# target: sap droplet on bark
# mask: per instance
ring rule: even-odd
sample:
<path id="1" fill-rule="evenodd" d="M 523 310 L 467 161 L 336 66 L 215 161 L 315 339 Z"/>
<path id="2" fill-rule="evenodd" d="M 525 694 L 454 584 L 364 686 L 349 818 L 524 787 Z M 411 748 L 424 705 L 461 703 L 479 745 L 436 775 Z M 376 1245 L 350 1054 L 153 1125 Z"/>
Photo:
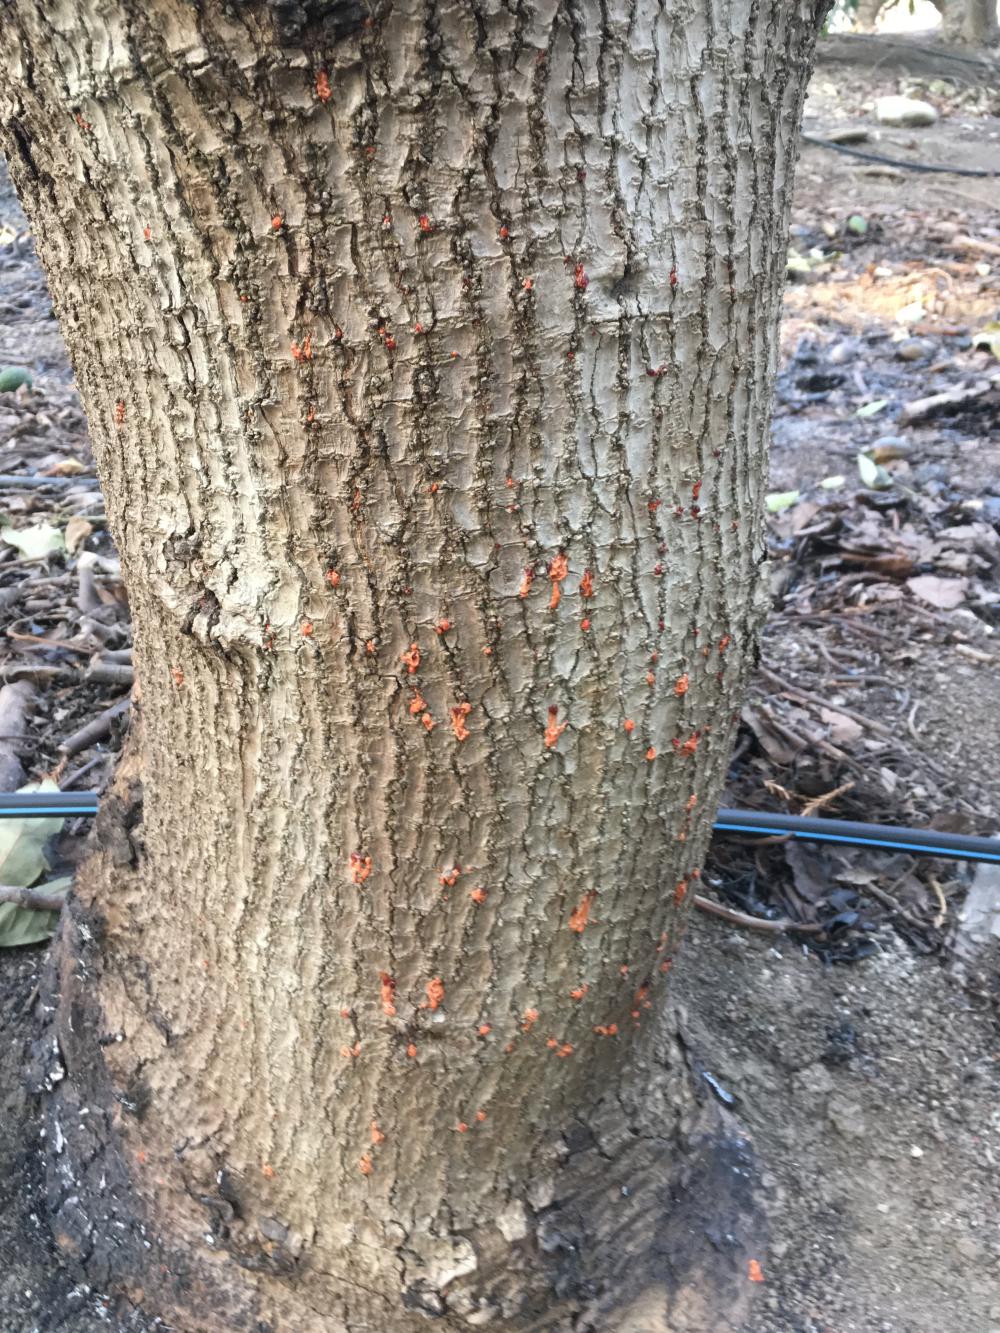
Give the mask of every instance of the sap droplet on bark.
<path id="1" fill-rule="evenodd" d="M 450 709 L 453 730 L 457 740 L 461 742 L 467 740 L 471 733 L 465 725 L 465 721 L 471 712 L 471 704 L 464 702 Z"/>
<path id="2" fill-rule="evenodd" d="M 545 745 L 549 750 L 556 745 L 561 735 L 568 725 L 566 722 L 557 723 L 558 706 L 550 706 L 548 710 L 548 721 L 544 735 Z"/>
<path id="3" fill-rule="evenodd" d="M 568 926 L 571 931 L 578 934 L 582 934 L 588 922 L 592 905 L 596 897 L 596 891 L 589 891 L 581 900 L 569 918 Z"/>
<path id="4" fill-rule="evenodd" d="M 351 853 L 348 862 L 348 873 L 352 883 L 360 885 L 368 878 L 372 870 L 372 859 L 370 855 L 363 856 L 358 853 Z"/>

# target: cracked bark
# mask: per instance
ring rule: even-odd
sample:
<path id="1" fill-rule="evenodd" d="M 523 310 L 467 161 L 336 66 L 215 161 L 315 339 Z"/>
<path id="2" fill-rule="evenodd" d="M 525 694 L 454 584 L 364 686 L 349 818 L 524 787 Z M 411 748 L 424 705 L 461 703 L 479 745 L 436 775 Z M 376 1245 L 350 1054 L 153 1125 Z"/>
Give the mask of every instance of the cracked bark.
<path id="1" fill-rule="evenodd" d="M 351 3 L 12 0 L 0 31 L 2 143 L 35 234 L 85 404 L 135 618 L 140 714 L 55 952 L 39 1082 L 49 1090 L 50 1204 L 58 1237 L 94 1280 L 184 1329 L 328 1330 L 379 1327 L 630 1328 L 663 1326 L 682 1180 L 669 1171 L 700 1122 L 663 1004 L 667 972 L 706 839 L 763 610 L 761 502 L 795 140 L 815 34 L 826 6 L 818 0 L 635 0 L 619 8 L 589 0 L 403 0 L 364 11 Z"/>

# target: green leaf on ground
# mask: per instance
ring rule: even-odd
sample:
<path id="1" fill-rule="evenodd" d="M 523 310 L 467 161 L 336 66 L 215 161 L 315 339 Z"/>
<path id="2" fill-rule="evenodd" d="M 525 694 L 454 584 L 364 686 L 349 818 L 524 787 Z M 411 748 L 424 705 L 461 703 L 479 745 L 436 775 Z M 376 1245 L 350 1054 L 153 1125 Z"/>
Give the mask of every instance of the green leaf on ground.
<path id="1" fill-rule="evenodd" d="M 65 822 L 61 816 L 0 820 L 0 884 L 22 888 L 33 887 L 50 866 L 44 849 L 50 838 L 61 830 Z M 11 947 L 35 943 L 48 939 L 55 929 L 58 913 L 25 908 L 12 903 L 0 904 L 0 947 Z M 71 877 L 63 877 L 37 887 L 46 893 L 65 894 L 72 882 Z M 28 784 L 20 789 L 22 793 L 59 791 L 58 785 L 49 778 L 41 782 Z"/>
<path id="2" fill-rule="evenodd" d="M 768 512 L 774 514 L 779 513 L 795 504 L 800 499 L 800 492 L 798 490 L 779 493 L 769 493 L 766 497 L 766 507 Z"/>
<path id="3" fill-rule="evenodd" d="M 26 528 L 18 529 L 8 526 L 3 528 L 0 532 L 3 541 L 20 549 L 25 557 L 31 559 L 43 557 L 66 549 L 63 536 L 59 529 L 46 522 Z"/>
<path id="4" fill-rule="evenodd" d="M 980 348 L 990 351 L 996 358 L 1000 360 L 1000 321 L 990 321 L 980 331 L 973 335 L 972 343 L 975 348 Z"/>
<path id="5" fill-rule="evenodd" d="M 65 819 L 55 816 L 0 820 L 0 883 L 20 887 L 31 887 L 50 867 L 43 851 L 48 840 L 62 830 Z M 40 783 L 28 784 L 20 789 L 22 793 L 59 791 L 58 785 L 49 778 Z"/>
<path id="6" fill-rule="evenodd" d="M 881 399 L 883 400 L 874 400 L 858 408 L 855 413 L 855 417 L 864 418 L 873 417 L 882 411 L 888 406 L 889 400 Z"/>
<path id="7" fill-rule="evenodd" d="M 885 489 L 892 485 L 892 478 L 885 468 L 875 462 L 863 452 L 858 452 L 857 457 L 857 463 L 860 477 L 863 484 L 871 489 Z"/>
<path id="8" fill-rule="evenodd" d="M 24 385 L 30 386 L 33 378 L 28 370 L 18 367 L 7 367 L 0 371 L 0 392 L 12 392 Z"/>
<path id="9" fill-rule="evenodd" d="M 51 937 L 58 923 L 59 913 L 54 911 L 41 911 L 23 907 L 10 903 L 0 904 L 0 948 L 22 946 L 42 942 Z M 72 884 L 72 877 L 65 876 L 37 886 L 39 892 L 65 897 Z"/>

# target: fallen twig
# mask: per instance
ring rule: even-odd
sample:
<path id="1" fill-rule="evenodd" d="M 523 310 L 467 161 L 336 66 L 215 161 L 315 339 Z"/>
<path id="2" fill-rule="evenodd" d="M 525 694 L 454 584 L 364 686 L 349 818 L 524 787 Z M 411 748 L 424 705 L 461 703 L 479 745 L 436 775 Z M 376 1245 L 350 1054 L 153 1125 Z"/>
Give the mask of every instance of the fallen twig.
<path id="1" fill-rule="evenodd" d="M 853 788 L 855 785 L 854 781 L 849 781 L 828 792 L 813 798 L 805 803 L 800 813 L 804 817 L 810 816 Z"/>
<path id="2" fill-rule="evenodd" d="M 111 731 L 113 722 L 128 712 L 130 705 L 130 696 L 126 695 L 101 713 L 85 726 L 65 739 L 58 747 L 59 752 L 67 757 L 71 757 L 92 745 L 107 738 Z"/>
<path id="3" fill-rule="evenodd" d="M 99 482 L 96 477 L 79 474 L 72 476 L 44 476 L 25 474 L 0 474 L 0 488 L 19 489 L 31 489 L 49 486 L 66 487 L 75 486 L 83 488 L 88 487 L 99 489 Z"/>
<path id="4" fill-rule="evenodd" d="M 61 911 L 65 901 L 64 895 L 58 894 L 47 894 L 41 891 L 14 886 L 0 885 L 0 903 L 9 903 L 34 910 L 51 911 Z"/>
<path id="5" fill-rule="evenodd" d="M 130 686 L 134 679 L 134 671 L 130 665 L 103 661 L 96 661 L 91 664 L 84 673 L 84 678 L 88 681 L 100 683 Z"/>
<path id="6" fill-rule="evenodd" d="M 26 716 L 35 702 L 36 692 L 28 681 L 3 685 L 0 689 L 0 731 L 2 735 L 0 742 L 0 791 L 15 791 L 24 781 L 24 769 L 15 748 L 16 743 L 26 736 Z"/>
<path id="7" fill-rule="evenodd" d="M 958 408 L 981 397 L 989 391 L 989 383 L 976 383 L 972 387 L 954 388 L 904 404 L 897 419 L 897 424 L 905 425 L 929 419 L 950 408 Z"/>
<path id="8" fill-rule="evenodd" d="M 957 235 L 947 243 L 947 248 L 954 248 L 969 249 L 994 256 L 1000 256 L 1000 245 L 989 241 L 965 235 Z"/>
<path id="9" fill-rule="evenodd" d="M 760 713 L 779 734 L 798 747 L 796 753 L 793 757 L 797 758 L 800 753 L 806 752 L 811 748 L 816 749 L 843 764 L 858 773 L 862 772 L 860 766 L 845 752 L 825 739 L 806 737 L 788 725 L 770 708 L 758 703 L 757 707 Z"/>
<path id="10" fill-rule="evenodd" d="M 905 908 L 889 893 L 870 883 L 863 886 L 861 892 L 874 897 L 880 902 L 916 930 L 925 931 L 928 927 L 928 923 L 917 918 Z"/>
<path id="11" fill-rule="evenodd" d="M 66 754 L 57 766 L 57 771 L 51 775 L 59 782 L 60 790 L 68 790 L 88 772 L 98 765 L 107 762 L 111 756 L 106 753 L 99 753 L 76 769 L 63 777 L 60 776 L 69 758 Z"/>
<path id="12" fill-rule="evenodd" d="M 757 673 L 784 695 L 792 699 L 820 708 L 824 708 L 831 712 L 840 713 L 884 738 L 891 739 L 895 736 L 893 731 L 884 725 L 845 705 L 830 703 L 814 693 L 800 689 L 784 681 L 773 672 L 761 666 Z"/>
<path id="13" fill-rule="evenodd" d="M 935 929 L 940 929 L 947 915 L 947 902 L 941 885 L 934 876 L 929 876 L 928 880 L 931 887 L 934 892 L 939 905 L 939 909 L 934 918 L 932 923 Z"/>
<path id="14" fill-rule="evenodd" d="M 697 893 L 693 898 L 694 905 L 702 911 L 743 927 L 777 933 L 788 931 L 814 934 L 822 932 L 824 928 L 819 924 L 797 923 L 788 918 L 770 919 L 757 917 L 726 907 Z"/>
<path id="15" fill-rule="evenodd" d="M 70 684 L 77 682 L 130 686 L 135 678 L 132 666 L 98 661 L 86 667 L 73 665 L 55 666 L 45 666 L 13 663 L 0 668 L 0 674 L 5 681 L 59 682 Z"/>

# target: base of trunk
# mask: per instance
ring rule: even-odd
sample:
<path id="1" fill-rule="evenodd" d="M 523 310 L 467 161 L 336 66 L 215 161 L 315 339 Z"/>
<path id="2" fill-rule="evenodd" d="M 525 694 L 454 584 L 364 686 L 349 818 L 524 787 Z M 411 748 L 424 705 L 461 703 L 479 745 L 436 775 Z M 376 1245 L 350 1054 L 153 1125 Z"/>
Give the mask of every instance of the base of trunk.
<path id="1" fill-rule="evenodd" d="M 291 1251 L 278 1223 L 247 1246 L 247 1229 L 221 1183 L 218 1195 L 193 1199 L 205 1229 L 193 1235 L 189 1220 L 153 1213 L 147 1186 L 124 1149 L 122 1127 L 126 1117 L 142 1117 L 141 1097 L 114 1087 L 101 1050 L 115 1038 L 107 1031 L 95 995 L 101 971 L 101 920 L 77 900 L 65 912 L 48 970 L 43 1003 L 52 1023 L 37 1047 L 36 1088 L 46 1095 L 47 1203 L 56 1244 L 89 1285 L 116 1298 L 122 1328 L 156 1317 L 185 1333 L 333 1333 L 375 1327 L 406 1333 L 433 1321 L 444 1331 L 486 1327 L 536 1333 L 709 1333 L 743 1327 L 751 1292 L 751 1260 L 760 1259 L 763 1228 L 750 1143 L 734 1119 L 715 1103 L 674 1024 L 665 1025 L 651 1085 L 637 1092 L 611 1089 L 583 1122 L 563 1126 L 561 1170 L 553 1184 L 525 1181 L 527 1207 L 505 1218 L 486 1218 L 480 1235 L 465 1233 L 455 1243 L 475 1252 L 474 1267 L 458 1265 L 454 1280 L 432 1285 L 415 1278 L 393 1291 L 366 1284 L 363 1269 L 349 1289 L 322 1271 L 321 1256 Z M 113 858 L 124 881 L 140 837 L 140 790 L 127 759 L 95 829 L 96 857 Z"/>

